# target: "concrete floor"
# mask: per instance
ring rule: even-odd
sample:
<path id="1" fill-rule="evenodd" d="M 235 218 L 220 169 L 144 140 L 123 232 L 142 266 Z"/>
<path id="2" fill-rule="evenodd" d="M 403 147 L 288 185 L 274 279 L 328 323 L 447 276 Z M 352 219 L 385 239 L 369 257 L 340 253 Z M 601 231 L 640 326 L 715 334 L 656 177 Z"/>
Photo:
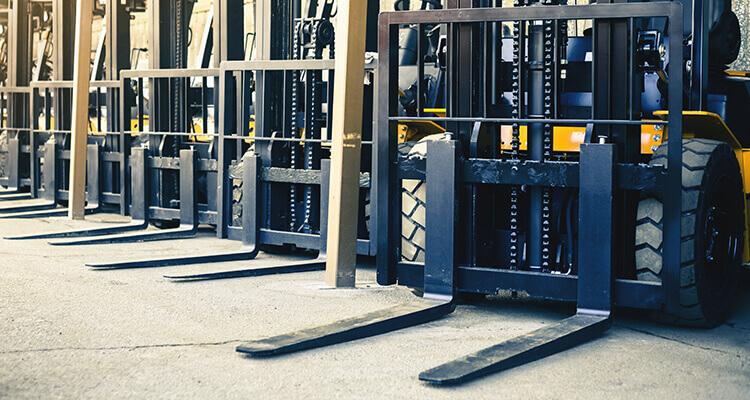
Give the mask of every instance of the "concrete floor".
<path id="1" fill-rule="evenodd" d="M 740 302 L 729 322 L 711 331 L 661 326 L 634 312 L 619 312 L 613 328 L 602 337 L 563 353 L 456 387 L 440 388 L 422 383 L 416 378 L 421 371 L 562 319 L 574 310 L 568 305 L 498 296 L 476 305 L 459 305 L 453 314 L 431 323 L 363 340 L 266 359 L 254 359 L 235 353 L 235 346 L 247 341 L 329 322 L 409 301 L 414 297 L 406 288 L 376 286 L 374 268 L 365 266 L 358 271 L 358 289 L 336 290 L 325 288 L 323 271 L 207 282 L 173 283 L 161 277 L 166 273 L 200 272 L 256 266 L 279 261 L 279 257 L 264 255 L 253 261 L 210 265 L 112 271 L 91 271 L 83 263 L 236 250 L 238 243 L 216 239 L 207 232 L 195 239 L 145 243 L 76 247 L 53 247 L 42 241 L 0 241 L 0 398 L 23 398 L 436 398 L 677 398 L 750 398 L 750 283 L 745 277 Z M 0 236 L 95 226 L 123 220 L 117 215 L 95 215 L 80 223 L 61 218 L 33 220 L 0 220 Z"/>

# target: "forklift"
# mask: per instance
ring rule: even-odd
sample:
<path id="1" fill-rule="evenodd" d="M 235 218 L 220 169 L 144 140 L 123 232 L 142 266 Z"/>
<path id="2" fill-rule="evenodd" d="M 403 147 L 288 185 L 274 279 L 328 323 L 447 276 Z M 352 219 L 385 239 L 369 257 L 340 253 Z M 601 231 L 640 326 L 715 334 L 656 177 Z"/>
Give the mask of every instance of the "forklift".
<path id="1" fill-rule="evenodd" d="M 541 358 L 591 340 L 611 327 L 615 307 L 645 310 L 662 322 L 713 328 L 726 320 L 735 301 L 742 264 L 750 260 L 746 194 L 750 191 L 750 75 L 727 68 L 737 58 L 741 42 L 740 25 L 729 0 L 629 2 L 566 5 L 564 0 L 516 0 L 511 8 L 499 0 L 424 0 L 417 11 L 402 0 L 393 12 L 383 12 L 368 47 L 377 45 L 377 67 L 371 77 L 374 121 L 364 140 L 371 151 L 360 172 L 361 226 L 357 252 L 376 256 L 378 284 L 419 287 L 420 298 L 402 305 L 325 325 L 241 344 L 236 351 L 262 358 L 376 335 L 445 317 L 454 310 L 459 298 L 473 298 L 510 291 L 578 305 L 575 316 L 423 372 L 419 379 L 435 385 L 453 385 Z M 200 223 L 215 224 L 218 237 L 242 240 L 242 248 L 234 253 L 98 265 L 110 269 L 240 260 L 256 257 L 259 250 L 298 248 L 318 251 L 318 258 L 293 265 L 177 277 L 188 281 L 320 269 L 325 261 L 327 169 L 326 129 L 331 124 L 332 27 L 333 1 L 327 0 L 303 13 L 300 1 L 272 0 L 255 3 L 259 33 L 256 59 L 245 62 L 241 35 L 231 34 L 241 23 L 242 0 L 220 2 L 213 69 L 184 70 L 184 31 L 190 0 L 149 2 L 153 15 L 176 15 L 176 20 L 152 32 L 161 39 L 179 31 L 176 42 L 161 40 L 159 66 L 170 70 L 122 72 L 119 83 L 154 81 L 148 145 L 130 146 L 131 132 L 123 126 L 135 106 L 138 116 L 145 112 L 142 89 L 134 102 L 125 90 L 120 90 L 119 167 L 122 211 L 140 217 L 129 227 L 141 230 L 153 219 L 178 231 L 66 242 L 72 244 L 192 236 Z M 219 111 L 217 134 L 202 143 L 189 140 L 190 89 L 188 77 L 212 79 L 217 90 L 200 92 L 204 110 L 210 101 Z M 13 121 L 26 118 L 19 108 L 8 112 Z M 187 6 L 177 15 L 170 6 Z"/>
<path id="2" fill-rule="evenodd" d="M 13 0 L 7 2 L 7 9 L 0 11 L 8 17 L 3 32 L 9 46 L 0 46 L 7 53 L 3 67 L 7 70 L 7 78 L 0 90 L 3 126 L 0 136 L 0 185 L 10 189 L 10 193 L 5 192 L 0 200 L 25 200 L 10 207 L 0 207 L 0 218 L 29 218 L 65 215 L 69 195 L 68 178 L 72 116 L 73 54 L 62 49 L 73 49 L 76 7 L 75 2 L 59 0 Z M 121 150 L 118 138 L 120 98 L 118 81 L 120 70 L 128 68 L 128 56 L 130 52 L 130 14 L 143 11 L 141 1 L 129 0 L 121 2 L 98 3 L 93 12 L 106 18 L 106 26 L 102 30 L 93 62 L 89 95 L 90 132 L 87 139 L 87 174 L 86 213 L 92 213 L 106 206 L 110 208 L 120 206 L 122 194 L 118 171 L 121 164 Z"/>
<path id="3" fill-rule="evenodd" d="M 532 1 L 516 0 L 512 8 L 493 0 L 448 0 L 417 11 L 383 12 L 379 19 L 378 130 L 373 139 L 378 150 L 373 171 L 378 283 L 423 287 L 422 298 L 406 304 L 325 325 L 249 342 L 236 349 L 259 358 L 354 340 L 434 320 L 453 312 L 459 296 L 523 292 L 534 298 L 577 303 L 576 314 L 559 322 L 423 372 L 418 378 L 434 385 L 456 384 L 542 358 L 597 337 L 610 328 L 615 307 L 640 309 L 667 323 L 713 328 L 726 320 L 736 299 L 739 273 L 749 259 L 746 202 L 748 170 L 745 163 L 750 141 L 750 78 L 747 73 L 727 71 L 740 49 L 739 22 L 728 1 L 696 2 L 605 2 L 571 6 L 555 0 Z M 421 181 L 423 194 L 418 200 L 424 236 L 420 240 L 404 216 L 415 217 L 413 204 L 405 208 L 404 181 Z M 426 137 L 407 151 L 399 151 L 399 141 L 406 142 L 405 131 L 420 132 Z M 405 253 L 404 239 L 422 245 L 423 259 Z M 414 61 L 410 71 L 400 63 L 407 52 Z"/>

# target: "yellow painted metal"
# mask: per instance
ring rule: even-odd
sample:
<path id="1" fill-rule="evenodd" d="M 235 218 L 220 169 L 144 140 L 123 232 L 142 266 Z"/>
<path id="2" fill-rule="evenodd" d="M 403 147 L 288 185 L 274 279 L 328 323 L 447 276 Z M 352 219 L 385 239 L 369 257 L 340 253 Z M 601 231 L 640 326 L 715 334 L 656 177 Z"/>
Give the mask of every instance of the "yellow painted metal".
<path id="1" fill-rule="evenodd" d="M 750 189 L 750 173 L 745 173 L 746 171 L 750 172 L 749 167 L 750 169 L 750 149 L 742 149 L 742 156 L 740 165 L 742 166 L 743 172 L 743 181 L 746 195 L 749 187 Z"/>
<path id="2" fill-rule="evenodd" d="M 212 138 L 212 136 L 206 135 L 201 135 L 204 133 L 214 133 L 210 130 L 206 132 L 203 127 L 203 122 L 202 118 L 197 118 L 193 120 L 192 131 L 195 135 L 190 136 L 190 140 L 196 142 L 209 142 Z M 248 133 L 249 137 L 255 137 L 255 120 L 253 115 L 249 122 L 249 129 Z M 208 119 L 209 126 L 214 126 L 214 119 Z M 251 143 L 254 141 L 251 139 L 246 139 L 245 142 L 247 143 Z"/>
<path id="3" fill-rule="evenodd" d="M 429 121 L 401 120 L 403 121 L 399 121 L 398 132 L 398 143 L 402 143 L 419 140 L 426 136 L 445 132 L 445 128 L 435 122 Z M 445 117 L 446 113 L 446 109 L 442 108 L 424 108 L 423 113 L 431 114 L 431 113 L 438 117 Z"/>
<path id="4" fill-rule="evenodd" d="M 683 111 L 683 137 L 694 138 L 701 138 L 722 141 L 729 144 L 735 151 L 739 160 L 742 160 L 741 147 L 739 142 L 718 114 L 702 111 Z M 668 111 L 657 111 L 654 114 L 666 121 L 668 117 Z M 668 130 L 665 130 L 665 137 L 668 137 Z"/>
<path id="5" fill-rule="evenodd" d="M 728 75 L 733 76 L 746 77 L 750 77 L 750 72 L 748 71 L 725 71 Z"/>
<path id="6" fill-rule="evenodd" d="M 196 142 L 209 142 L 212 137 L 207 135 L 201 135 L 204 133 L 213 133 L 210 129 L 206 132 L 203 126 L 203 119 L 193 119 L 192 124 L 192 133 L 196 134 L 189 137 L 189 141 Z M 214 122 L 214 119 L 209 119 L 208 122 L 209 126 L 213 126 Z"/>
<path id="7" fill-rule="evenodd" d="M 558 126 L 553 129 L 553 150 L 557 152 L 578 152 L 581 144 L 585 137 L 585 127 L 576 127 Z M 419 121 L 401 120 L 398 127 L 398 143 L 418 140 L 428 135 L 446 132 L 443 127 L 432 121 Z M 650 124 L 641 125 L 641 154 L 652 154 L 661 143 L 663 139 L 662 130 L 662 125 Z M 501 128 L 501 146 L 503 150 L 511 150 L 512 127 L 504 124 Z M 527 147 L 527 126 L 520 126 L 521 151 L 525 151 Z M 434 113 L 440 116 L 445 116 L 445 109 L 425 109 L 424 113 Z"/>
<path id="8" fill-rule="evenodd" d="M 445 132 L 445 128 L 434 122 L 430 121 L 413 121 L 405 120 L 399 122 L 398 131 L 398 142 L 403 143 L 409 141 L 414 141 L 419 140 L 428 135 Z"/>
<path id="9" fill-rule="evenodd" d="M 106 131 L 104 131 L 98 126 L 98 122 L 97 118 L 89 118 L 88 130 L 89 130 L 88 134 L 94 136 L 102 136 L 106 134 Z M 46 130 L 54 130 L 54 117 L 50 117 L 50 123 L 48 127 L 46 125 L 44 116 L 40 116 L 38 119 L 38 126 Z M 133 132 L 132 136 L 138 136 L 138 119 L 131 119 L 131 126 L 130 130 Z M 144 116 L 144 131 L 148 131 L 148 116 Z M 107 121 L 107 117 L 102 117 L 101 122 L 103 127 L 106 126 Z"/>
<path id="10" fill-rule="evenodd" d="M 441 117 L 445 117 L 446 113 L 446 109 L 442 108 L 426 108 L 422 111 L 425 113 L 433 113 L 437 115 L 435 116 Z"/>
<path id="11" fill-rule="evenodd" d="M 98 136 L 102 136 L 106 134 L 97 124 L 97 118 L 89 118 L 89 135 Z M 130 130 L 133 137 L 137 136 L 141 133 L 138 132 L 139 128 L 138 125 L 140 120 L 136 119 L 131 119 L 131 125 Z M 147 133 L 149 125 L 148 124 L 149 119 L 148 116 L 144 116 L 144 124 L 143 131 Z M 102 127 L 105 127 L 108 119 L 104 116 L 101 120 L 102 124 Z M 41 127 L 41 121 L 40 124 Z"/>
<path id="12" fill-rule="evenodd" d="M 566 127 L 558 126 L 553 129 L 553 150 L 557 152 L 578 152 L 581 144 L 584 140 L 586 131 L 585 127 Z M 641 125 L 641 154 L 652 154 L 655 149 L 661 144 L 663 138 L 661 125 L 649 124 Z M 511 150 L 512 128 L 508 125 L 501 126 L 501 145 L 503 150 Z M 527 146 L 527 126 L 521 126 L 520 131 L 521 151 L 526 150 Z"/>
<path id="13" fill-rule="evenodd" d="M 139 125 L 139 120 L 137 119 L 131 119 L 131 132 L 138 132 L 139 128 L 138 123 Z M 149 128 L 149 118 L 146 114 L 143 117 L 144 126 L 143 127 L 143 131 L 146 132 Z M 131 134 L 134 136 L 137 134 Z"/>

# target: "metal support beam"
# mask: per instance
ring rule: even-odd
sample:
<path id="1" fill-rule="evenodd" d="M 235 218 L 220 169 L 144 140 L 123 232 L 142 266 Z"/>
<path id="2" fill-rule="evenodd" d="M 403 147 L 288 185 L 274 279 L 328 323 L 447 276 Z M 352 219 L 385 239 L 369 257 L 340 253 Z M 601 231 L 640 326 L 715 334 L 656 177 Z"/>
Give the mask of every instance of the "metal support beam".
<path id="1" fill-rule="evenodd" d="M 339 38 L 339 52 L 336 58 L 336 71 L 334 84 L 332 145 L 331 156 L 331 191 L 329 195 L 329 226 L 328 247 L 330 254 L 326 267 L 326 285 L 337 287 L 351 287 L 355 285 L 357 225 L 357 216 L 359 204 L 359 178 L 361 151 L 363 86 L 367 6 L 366 0 L 352 0 L 339 3 Z"/>
<path id="2" fill-rule="evenodd" d="M 93 0 L 78 0 L 77 6 L 75 60 L 73 99 L 74 110 L 73 115 L 73 125 L 71 145 L 70 180 L 69 217 L 75 220 L 83 219 L 85 214 L 86 164 L 86 150 L 88 130 L 88 121 L 89 78 Z M 59 53 L 62 49 L 56 49 Z"/>
<path id="3" fill-rule="evenodd" d="M 7 65 L 8 81 L 8 86 L 15 87 L 19 87 L 28 86 L 30 80 L 31 62 L 31 42 L 29 24 L 30 19 L 29 14 L 29 0 L 11 0 L 12 4 L 11 11 L 9 15 L 8 52 L 8 60 L 13 60 Z"/>
<path id="4" fill-rule="evenodd" d="M 130 69 L 130 14 L 127 10 L 126 4 L 120 1 L 107 1 L 105 6 L 106 30 L 106 39 L 108 44 L 105 51 L 106 79 L 111 80 L 118 80 L 120 71 L 126 69 Z"/>

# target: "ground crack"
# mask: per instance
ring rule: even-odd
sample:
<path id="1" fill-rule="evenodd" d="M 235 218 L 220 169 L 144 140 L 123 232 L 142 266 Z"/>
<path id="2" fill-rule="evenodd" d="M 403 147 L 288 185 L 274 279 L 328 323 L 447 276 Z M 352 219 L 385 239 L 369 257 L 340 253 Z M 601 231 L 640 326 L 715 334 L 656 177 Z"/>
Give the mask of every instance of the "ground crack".
<path id="1" fill-rule="evenodd" d="M 228 340 L 230 341 L 214 342 L 182 343 L 141 345 L 131 346 L 99 347 L 66 347 L 50 348 L 34 349 L 18 350 L 0 351 L 0 354 L 35 353 L 40 352 L 69 351 L 92 351 L 115 350 L 131 350 L 155 348 L 180 347 L 195 347 L 218 346 L 234 343 L 242 343 L 247 341 L 245 340 Z"/>
<path id="2" fill-rule="evenodd" d="M 685 345 L 691 347 L 709 351 L 716 352 L 723 354 L 740 357 L 739 355 L 728 352 L 721 350 L 702 346 L 691 343 L 677 339 L 658 334 L 648 331 L 627 326 L 618 324 L 614 324 L 617 326 L 626 329 L 644 334 L 666 340 L 674 342 Z"/>

